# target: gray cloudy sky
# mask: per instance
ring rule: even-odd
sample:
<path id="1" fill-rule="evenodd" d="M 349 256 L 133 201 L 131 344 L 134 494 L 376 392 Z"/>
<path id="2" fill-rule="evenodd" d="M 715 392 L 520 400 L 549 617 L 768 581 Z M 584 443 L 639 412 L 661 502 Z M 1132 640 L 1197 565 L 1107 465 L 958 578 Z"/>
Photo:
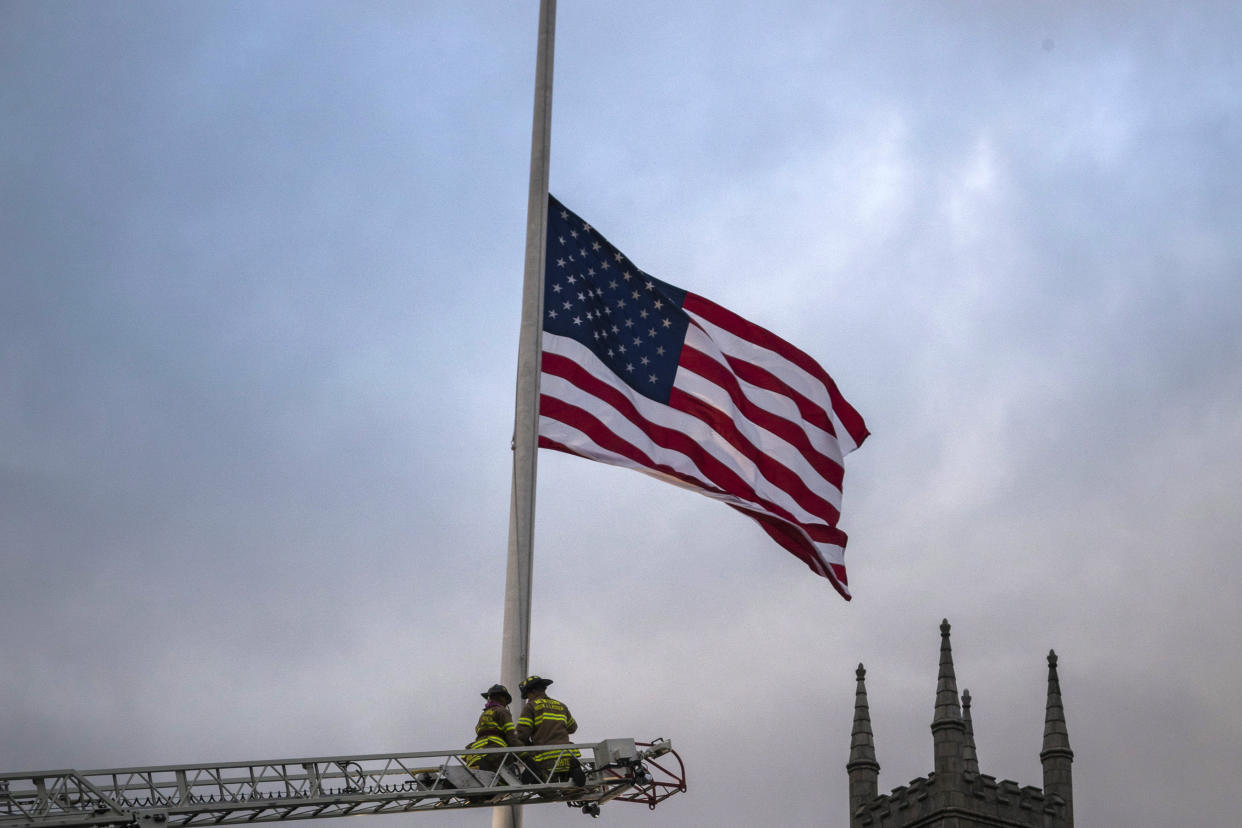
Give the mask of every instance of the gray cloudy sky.
<path id="1" fill-rule="evenodd" d="M 874 436 L 849 459 L 842 527 L 849 533 L 850 604 L 731 509 L 640 475 L 548 452 L 540 460 L 532 669 L 553 677 L 590 739 L 669 736 L 687 763 L 692 791 L 657 809 L 609 806 L 599 825 L 844 825 L 855 665 L 865 662 L 883 791 L 930 772 L 939 619 L 951 619 L 960 689 L 969 687 L 983 772 L 1037 786 L 1048 648 L 1059 653 L 1081 825 L 1233 825 L 1242 740 L 1239 586 L 1242 582 L 1242 7 L 1232 2 L 565 2 L 559 8 L 551 189 L 651 273 L 742 312 L 818 357 L 866 418 Z M 482 689 L 497 680 L 537 2 L 4 2 L 0 23 L 0 771 L 454 748 L 468 740 Z M 583 825 L 582 815 L 547 806 L 529 824 Z M 477 811 L 438 824 L 489 824 Z"/>

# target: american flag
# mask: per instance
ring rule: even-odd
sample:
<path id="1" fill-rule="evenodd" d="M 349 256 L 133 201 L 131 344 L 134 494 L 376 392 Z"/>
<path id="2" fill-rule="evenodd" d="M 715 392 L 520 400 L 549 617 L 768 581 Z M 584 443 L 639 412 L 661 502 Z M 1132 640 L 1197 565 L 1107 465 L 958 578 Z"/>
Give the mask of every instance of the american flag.
<path id="1" fill-rule="evenodd" d="M 549 196 L 540 389 L 539 445 L 643 472 L 718 499 L 753 518 L 775 540 L 850 599 L 844 563 L 845 534 L 838 528 L 844 456 L 861 444 L 868 434 L 863 420 L 838 391 L 832 379 L 812 358 L 775 335 L 714 303 L 644 273 L 594 229 L 554 198 Z"/>

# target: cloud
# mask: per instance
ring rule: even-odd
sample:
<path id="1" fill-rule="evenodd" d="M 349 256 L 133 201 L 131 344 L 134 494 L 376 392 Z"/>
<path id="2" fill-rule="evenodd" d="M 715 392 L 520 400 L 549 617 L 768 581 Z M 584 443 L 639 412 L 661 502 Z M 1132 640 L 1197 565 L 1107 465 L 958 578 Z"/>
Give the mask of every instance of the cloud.
<path id="1" fill-rule="evenodd" d="M 1219 825 L 1234 812 L 1225 770 L 1236 766 L 1236 604 L 1242 333 L 1237 45 L 1232 4 L 1127 7 L 779 3 L 706 9 L 641 2 L 606 8 L 560 8 L 551 188 L 649 272 L 743 312 L 822 360 L 874 433 L 849 462 L 843 516 L 854 601 L 847 604 L 747 520 L 711 501 L 644 477 L 554 454 L 540 457 L 532 668 L 553 676 L 590 737 L 671 737 L 686 760 L 692 790 L 656 810 L 605 808 L 611 824 L 820 824 L 843 816 L 855 665 L 865 661 L 883 789 L 929 772 L 939 619 L 952 620 L 960 687 L 971 688 L 983 771 L 1038 785 L 1046 651 L 1058 650 L 1083 823 Z M 12 208 L 0 212 L 0 655 L 0 766 L 14 770 L 445 748 L 466 743 L 481 689 L 497 679 L 513 398 L 536 16 L 522 4 L 354 6 L 9 3 L 0 14 L 0 183 Z M 539 816 L 553 825 L 582 816 L 555 808 Z"/>

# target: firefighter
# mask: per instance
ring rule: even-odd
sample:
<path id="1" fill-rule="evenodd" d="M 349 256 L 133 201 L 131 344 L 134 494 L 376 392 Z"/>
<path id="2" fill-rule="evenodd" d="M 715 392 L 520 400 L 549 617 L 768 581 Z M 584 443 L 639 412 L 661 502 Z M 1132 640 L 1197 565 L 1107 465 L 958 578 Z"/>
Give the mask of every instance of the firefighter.
<path id="1" fill-rule="evenodd" d="M 518 742 L 514 723 L 508 706 L 512 701 L 511 695 L 505 686 L 496 683 L 480 695 L 487 700 L 475 726 L 476 739 L 468 745 L 468 749 L 498 748 L 517 746 Z M 506 755 L 485 755 L 475 754 L 465 756 L 465 762 L 468 767 L 491 771 L 498 769 Z"/>
<path id="2" fill-rule="evenodd" d="M 525 702 L 517 723 L 516 734 L 520 743 L 533 746 L 566 744 L 570 742 L 569 736 L 577 730 L 577 724 L 566 705 L 546 695 L 546 689 L 553 681 L 533 674 L 519 684 L 520 693 Z M 543 751 L 536 751 L 528 756 L 536 766 L 542 779 L 551 780 L 554 775 L 568 772 L 576 784 L 582 787 L 585 783 L 585 776 L 578 758 L 580 752 L 574 748 Z"/>

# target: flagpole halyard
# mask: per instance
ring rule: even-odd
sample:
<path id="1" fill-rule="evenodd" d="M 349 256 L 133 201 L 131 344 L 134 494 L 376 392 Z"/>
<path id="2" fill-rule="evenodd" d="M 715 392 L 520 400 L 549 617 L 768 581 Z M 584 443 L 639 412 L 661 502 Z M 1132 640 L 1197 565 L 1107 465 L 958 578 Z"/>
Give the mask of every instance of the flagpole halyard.
<path id="1" fill-rule="evenodd" d="M 532 130 L 522 310 L 516 383 L 510 520 L 502 642 L 501 682 L 514 690 L 527 673 L 529 662 L 535 496 L 536 489 L 541 321 L 543 294 L 549 176 L 553 66 L 556 0 L 541 0 L 540 8 Z M 493 808 L 492 828 L 521 828 L 521 809 L 509 806 Z"/>

